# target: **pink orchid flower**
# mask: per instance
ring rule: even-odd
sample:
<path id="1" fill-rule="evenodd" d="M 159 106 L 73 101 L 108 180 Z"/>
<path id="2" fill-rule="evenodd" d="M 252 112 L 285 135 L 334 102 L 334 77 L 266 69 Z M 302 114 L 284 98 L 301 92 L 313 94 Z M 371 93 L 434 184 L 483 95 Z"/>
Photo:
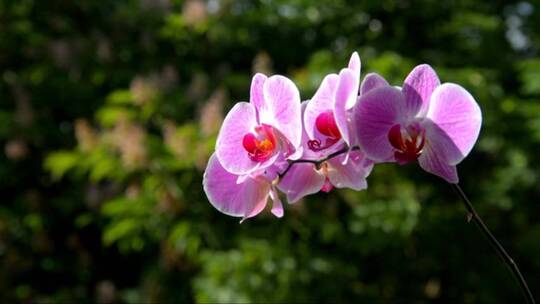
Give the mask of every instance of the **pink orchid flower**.
<path id="1" fill-rule="evenodd" d="M 325 77 L 316 93 L 306 107 L 303 119 L 304 125 L 308 139 L 308 143 L 307 148 L 315 152 L 319 152 L 320 156 L 334 152 L 346 145 L 350 146 L 354 145 L 355 139 L 351 130 L 350 122 L 351 118 L 351 110 L 354 106 L 357 100 L 358 95 L 361 63 L 358 55 L 355 51 L 351 57 L 347 68 L 342 69 L 339 75 L 335 74 L 330 74 Z"/>
<path id="2" fill-rule="evenodd" d="M 246 219 L 258 215 L 265 207 L 269 197 L 273 200 L 273 206 L 271 212 L 277 217 L 283 217 L 283 206 L 273 182 L 277 176 L 277 172 L 275 166 L 268 167 L 266 171 L 259 175 L 248 175 L 239 182 L 239 176 L 229 172 L 223 167 L 214 152 L 210 158 L 203 177 L 203 187 L 209 201 L 216 209 L 225 214 L 236 217 L 242 217 L 242 221 Z"/>
<path id="3" fill-rule="evenodd" d="M 402 89 L 386 86 L 379 79 L 378 86 L 361 96 L 355 109 L 354 118 L 360 146 L 369 158 L 377 162 L 396 162 L 404 164 L 418 160 L 423 169 L 442 178 L 451 183 L 458 183 L 458 177 L 456 167 L 470 152 L 478 137 L 482 119 L 481 110 L 472 96 L 461 86 L 451 83 L 440 84 L 439 78 L 430 66 L 424 64 L 414 68 L 405 80 Z"/>
<path id="4" fill-rule="evenodd" d="M 244 102 L 237 103 L 230 111 L 225 118 L 216 142 L 216 155 L 223 168 L 229 172 L 240 176 L 247 175 L 271 166 L 280 158 L 286 158 L 291 156 L 301 144 L 301 115 L 299 91 L 293 82 L 284 76 L 276 75 L 269 78 L 262 74 L 256 74 L 252 80 L 250 96 L 250 103 Z"/>
<path id="5" fill-rule="evenodd" d="M 237 103 L 226 116 L 218 136 L 215 153 L 211 156 L 203 177 L 203 186 L 209 200 L 216 209 L 228 215 L 240 217 L 244 220 L 261 212 L 265 207 L 269 196 L 273 201 L 272 213 L 278 217 L 283 216 L 283 207 L 273 183 L 278 177 L 277 171 L 281 166 L 286 165 L 286 159 L 300 155 L 301 137 L 302 128 L 301 123 L 301 104 L 298 90 L 292 81 L 285 77 L 277 75 L 269 78 L 262 74 L 256 74 L 253 78 L 251 86 L 250 103 L 242 102 Z"/>
<path id="6" fill-rule="evenodd" d="M 323 162 L 318 168 L 312 163 L 295 163 L 281 180 L 277 187 L 286 194 L 288 202 L 292 204 L 296 202 L 303 197 L 320 191 L 327 192 L 331 191 L 334 187 L 339 188 L 350 188 L 359 191 L 367 188 L 366 178 L 370 173 L 373 167 L 373 162 L 365 157 L 364 153 L 357 150 L 349 151 L 349 156 L 342 154 Z M 302 135 L 303 152 L 302 159 L 311 160 L 318 160 L 320 157 L 320 153 L 309 148 L 310 141 L 305 130 Z M 304 101 L 302 105 L 303 106 L 304 114 L 311 101 Z M 349 159 L 344 165 L 344 161 L 347 156 Z"/>

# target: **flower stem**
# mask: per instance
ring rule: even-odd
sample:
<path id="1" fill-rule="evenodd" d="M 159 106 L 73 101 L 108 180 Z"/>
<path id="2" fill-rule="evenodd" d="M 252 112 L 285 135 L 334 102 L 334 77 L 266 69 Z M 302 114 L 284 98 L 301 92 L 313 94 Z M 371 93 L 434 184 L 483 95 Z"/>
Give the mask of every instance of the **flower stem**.
<path id="1" fill-rule="evenodd" d="M 526 282 L 517 265 L 514 261 L 512 257 L 508 254 L 504 248 L 494 236 L 490 231 L 474 208 L 472 204 L 458 184 L 452 184 L 453 187 L 459 195 L 464 203 L 468 211 L 468 221 L 473 220 L 478 227 L 494 248 L 500 257 L 511 271 L 515 278 L 518 282 L 524 295 L 524 296 L 529 304 L 534 304 L 535 301 L 531 292 Z"/>
<path id="2" fill-rule="evenodd" d="M 490 231 L 474 208 L 472 204 L 462 189 L 458 184 L 451 184 L 461 198 L 468 211 L 468 221 L 474 221 L 484 235 L 496 251 L 505 264 L 511 271 L 520 286 L 525 298 L 529 304 L 535 304 L 535 301 L 527 284 L 516 263 Z M 294 164 L 299 163 L 311 163 L 319 167 L 323 162 L 353 150 L 358 150 L 359 146 L 356 146 L 351 148 L 345 147 L 331 154 L 324 158 L 317 160 L 301 159 L 290 161 L 284 171 L 278 175 L 280 180 L 285 176 Z"/>
<path id="3" fill-rule="evenodd" d="M 341 149 L 328 155 L 327 157 L 317 160 L 301 159 L 290 161 L 285 169 L 282 173 L 278 174 L 279 179 L 281 180 L 288 172 L 294 164 L 299 163 L 311 163 L 318 167 L 319 166 L 324 162 L 328 160 L 350 151 L 358 150 L 361 149 L 357 146 L 350 148 L 346 146 Z"/>

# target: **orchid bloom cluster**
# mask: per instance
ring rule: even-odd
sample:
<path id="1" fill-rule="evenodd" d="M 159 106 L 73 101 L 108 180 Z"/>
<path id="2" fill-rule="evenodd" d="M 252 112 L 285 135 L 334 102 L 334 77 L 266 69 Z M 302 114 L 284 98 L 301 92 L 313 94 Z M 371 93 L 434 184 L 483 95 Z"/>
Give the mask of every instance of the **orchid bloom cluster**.
<path id="1" fill-rule="evenodd" d="M 479 136 L 482 117 L 480 109 L 473 97 L 461 86 L 451 83 L 440 83 L 438 76 L 430 66 L 425 64 L 415 67 L 405 79 L 402 86 L 392 86 L 381 76 L 375 73 L 367 74 L 360 83 L 361 61 L 356 51 L 351 57 L 348 65 L 337 74 L 326 75 L 312 99 L 301 102 L 299 91 L 293 82 L 284 76 L 256 74 L 252 79 L 249 102 L 238 102 L 227 115 L 217 138 L 215 153 L 210 157 L 203 179 L 203 187 L 211 204 L 225 214 L 246 219 L 259 214 L 265 207 L 270 196 L 273 203 L 271 211 L 277 217 L 283 216 L 283 207 L 279 192 L 284 192 L 289 203 L 295 203 L 303 197 L 320 191 L 328 192 L 335 188 L 349 188 L 360 191 L 367 188 L 366 179 L 376 163 L 391 162 L 405 164 L 417 161 L 421 168 L 452 183 L 459 182 L 456 167 L 468 154 Z"/>

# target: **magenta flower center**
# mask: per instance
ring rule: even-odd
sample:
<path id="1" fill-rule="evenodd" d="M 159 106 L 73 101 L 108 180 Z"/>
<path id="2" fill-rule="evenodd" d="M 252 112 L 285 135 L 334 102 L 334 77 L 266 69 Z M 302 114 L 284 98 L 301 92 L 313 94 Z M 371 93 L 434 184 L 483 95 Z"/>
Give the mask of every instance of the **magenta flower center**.
<path id="1" fill-rule="evenodd" d="M 415 161 L 421 154 L 425 143 L 425 130 L 417 123 L 412 123 L 405 127 L 399 124 L 394 125 L 390 130 L 388 134 L 389 141 L 395 150 L 394 154 L 396 161 L 400 164 L 404 164 Z"/>
<path id="2" fill-rule="evenodd" d="M 334 116 L 332 111 L 327 111 L 323 113 L 322 113 L 316 118 L 316 122 L 315 122 L 317 130 L 322 134 L 332 138 L 335 138 L 340 139 L 341 135 L 337 125 L 335 121 Z"/>
<path id="3" fill-rule="evenodd" d="M 326 193 L 330 192 L 330 191 L 334 188 L 330 181 L 328 177 L 326 177 L 323 185 L 320 190 Z"/>
<path id="4" fill-rule="evenodd" d="M 317 139 L 308 141 L 308 147 L 312 150 L 317 151 L 328 148 L 337 142 L 341 139 L 341 134 L 337 125 L 335 121 L 334 116 L 332 111 L 327 111 L 322 113 L 316 118 L 315 125 L 318 131 L 323 135 L 327 137 L 323 145 L 320 140 Z"/>
<path id="5" fill-rule="evenodd" d="M 251 133 L 245 134 L 243 138 L 243 145 L 244 149 L 248 152 L 249 157 L 254 161 L 261 162 L 268 160 L 274 153 L 277 146 L 276 136 L 272 127 L 268 125 L 263 124 L 256 127 L 255 130 L 255 134 Z"/>

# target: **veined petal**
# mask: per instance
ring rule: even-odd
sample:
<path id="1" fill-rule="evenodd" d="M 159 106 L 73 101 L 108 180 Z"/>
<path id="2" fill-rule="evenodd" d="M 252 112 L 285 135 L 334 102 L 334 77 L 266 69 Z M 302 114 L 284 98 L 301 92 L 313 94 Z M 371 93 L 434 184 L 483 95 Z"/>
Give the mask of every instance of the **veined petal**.
<path id="1" fill-rule="evenodd" d="M 214 153 L 210 158 L 203 177 L 203 187 L 208 199 L 213 206 L 221 212 L 228 215 L 238 217 L 248 217 L 256 215 L 264 208 L 269 194 L 270 184 L 261 180 L 249 177 L 245 179 L 243 183 L 237 185 L 238 176 L 230 173 L 223 168 Z"/>
<path id="2" fill-rule="evenodd" d="M 361 67 L 361 61 L 359 56 L 357 52 L 355 50 L 351 56 L 350 60 L 349 61 L 348 68 L 354 71 L 355 75 L 359 78 L 360 77 Z"/>
<path id="3" fill-rule="evenodd" d="M 256 201 L 250 201 L 246 202 L 246 205 L 245 214 L 239 223 L 243 223 L 245 220 L 255 216 L 262 212 L 266 206 L 268 198 L 268 195 L 264 200 Z"/>
<path id="4" fill-rule="evenodd" d="M 427 116 L 438 128 L 436 135 L 443 136 L 450 140 L 453 147 L 450 151 L 455 153 L 446 155 L 448 163 L 454 165 L 459 163 L 469 154 L 477 139 L 480 131 L 482 120 L 482 114 L 479 106 L 472 96 L 463 88 L 457 84 L 449 83 L 445 83 L 437 88 L 432 95 Z"/>
<path id="5" fill-rule="evenodd" d="M 267 110 L 265 100 L 264 102 L 263 86 L 268 77 L 262 73 L 258 73 L 253 76 L 250 89 L 250 103 L 253 104 L 258 112 L 263 112 Z"/>
<path id="6" fill-rule="evenodd" d="M 419 165 L 426 171 L 436 175 L 444 179 L 450 183 L 458 183 L 459 179 L 458 178 L 457 171 L 455 165 L 448 164 L 444 158 L 444 155 L 439 154 L 436 149 L 434 149 L 430 142 L 426 142 L 426 144 L 422 153 L 418 159 Z"/>
<path id="7" fill-rule="evenodd" d="M 271 211 L 276 217 L 280 218 L 283 216 L 284 212 L 283 206 L 281 200 L 277 191 L 273 185 L 270 192 L 270 196 L 273 202 L 273 205 Z"/>
<path id="8" fill-rule="evenodd" d="M 333 108 L 335 92 L 339 78 L 338 74 L 328 74 L 323 80 L 320 86 L 317 91 L 313 97 L 307 104 L 303 116 L 304 127 L 309 139 L 315 139 L 317 131 L 316 130 L 315 123 L 318 116 L 322 113 L 332 109 Z"/>
<path id="9" fill-rule="evenodd" d="M 287 159 L 292 160 L 296 160 L 301 158 L 304 153 L 304 147 L 302 144 L 301 146 L 297 148 L 293 154 L 289 155 Z"/>
<path id="10" fill-rule="evenodd" d="M 356 103 L 358 98 L 359 88 L 360 83 L 359 76 L 352 69 L 346 68 L 340 71 L 339 78 L 338 87 L 337 85 L 335 100 L 336 104 L 343 104 L 346 110 L 353 108 Z"/>
<path id="11" fill-rule="evenodd" d="M 350 188 L 359 191 L 367 188 L 367 183 L 366 178 L 370 173 L 373 167 L 373 163 L 366 159 L 365 155 L 360 151 L 351 151 L 349 154 L 349 160 L 345 166 L 343 162 L 344 155 L 327 160 L 329 164 L 327 173 L 331 184 L 337 188 Z"/>
<path id="12" fill-rule="evenodd" d="M 405 97 L 407 113 L 410 117 L 415 117 L 413 116 L 421 117 L 425 116 L 429 106 L 430 98 L 436 87 L 440 85 L 439 79 L 435 71 L 428 64 L 423 64 L 415 67 L 406 78 L 403 85 L 402 91 Z"/>
<path id="13" fill-rule="evenodd" d="M 365 94 L 371 90 L 376 88 L 381 87 L 389 86 L 388 82 L 381 76 L 379 74 L 375 73 L 368 73 L 364 78 L 361 84 L 360 91 L 360 95 L 364 95 Z"/>
<path id="14" fill-rule="evenodd" d="M 339 75 L 339 80 L 335 95 L 334 114 L 334 118 L 342 137 L 346 144 L 351 145 L 352 141 L 347 111 L 356 103 L 358 95 L 358 78 L 356 77 L 351 69 L 346 68 L 341 71 Z"/>
<path id="15" fill-rule="evenodd" d="M 287 195 L 287 199 L 290 204 L 297 202 L 301 198 L 310 194 L 316 193 L 323 187 L 325 180 L 325 176 L 315 170 L 314 164 L 308 163 L 295 163 L 283 178 L 278 185 L 278 188 Z"/>
<path id="16" fill-rule="evenodd" d="M 244 102 L 239 102 L 231 109 L 225 118 L 217 138 L 216 145 L 216 154 L 222 166 L 231 173 L 239 175 L 247 174 L 256 168 L 259 163 L 250 159 L 247 152 L 243 146 L 243 139 L 245 135 L 253 131 L 255 126 L 257 125 L 256 112 L 255 108 L 252 104 Z"/>
<path id="17" fill-rule="evenodd" d="M 341 163 L 342 165 L 346 165 L 348 162 L 350 158 L 350 153 L 351 151 L 350 150 L 344 154 L 343 153 L 343 157 L 341 157 Z"/>
<path id="18" fill-rule="evenodd" d="M 239 184 L 245 183 L 246 179 L 250 178 L 250 174 L 246 174 L 244 175 L 237 175 L 237 179 L 236 183 Z"/>
<path id="19" fill-rule="evenodd" d="M 268 110 L 259 112 L 260 122 L 268 124 L 278 129 L 293 146 L 295 149 L 301 144 L 301 132 L 302 128 L 301 115 L 301 107 L 299 91 L 294 83 L 289 79 L 280 75 L 270 76 L 264 83 L 263 88 L 264 99 Z"/>
<path id="20" fill-rule="evenodd" d="M 404 98 L 402 94 L 398 89 L 389 86 L 371 90 L 366 94 L 361 96 L 357 105 L 354 111 L 354 124 L 359 143 L 363 151 L 366 153 L 367 157 L 377 162 L 384 162 L 392 159 L 394 150 L 389 141 L 388 134 L 393 125 L 404 122 L 406 118 L 404 107 Z"/>

